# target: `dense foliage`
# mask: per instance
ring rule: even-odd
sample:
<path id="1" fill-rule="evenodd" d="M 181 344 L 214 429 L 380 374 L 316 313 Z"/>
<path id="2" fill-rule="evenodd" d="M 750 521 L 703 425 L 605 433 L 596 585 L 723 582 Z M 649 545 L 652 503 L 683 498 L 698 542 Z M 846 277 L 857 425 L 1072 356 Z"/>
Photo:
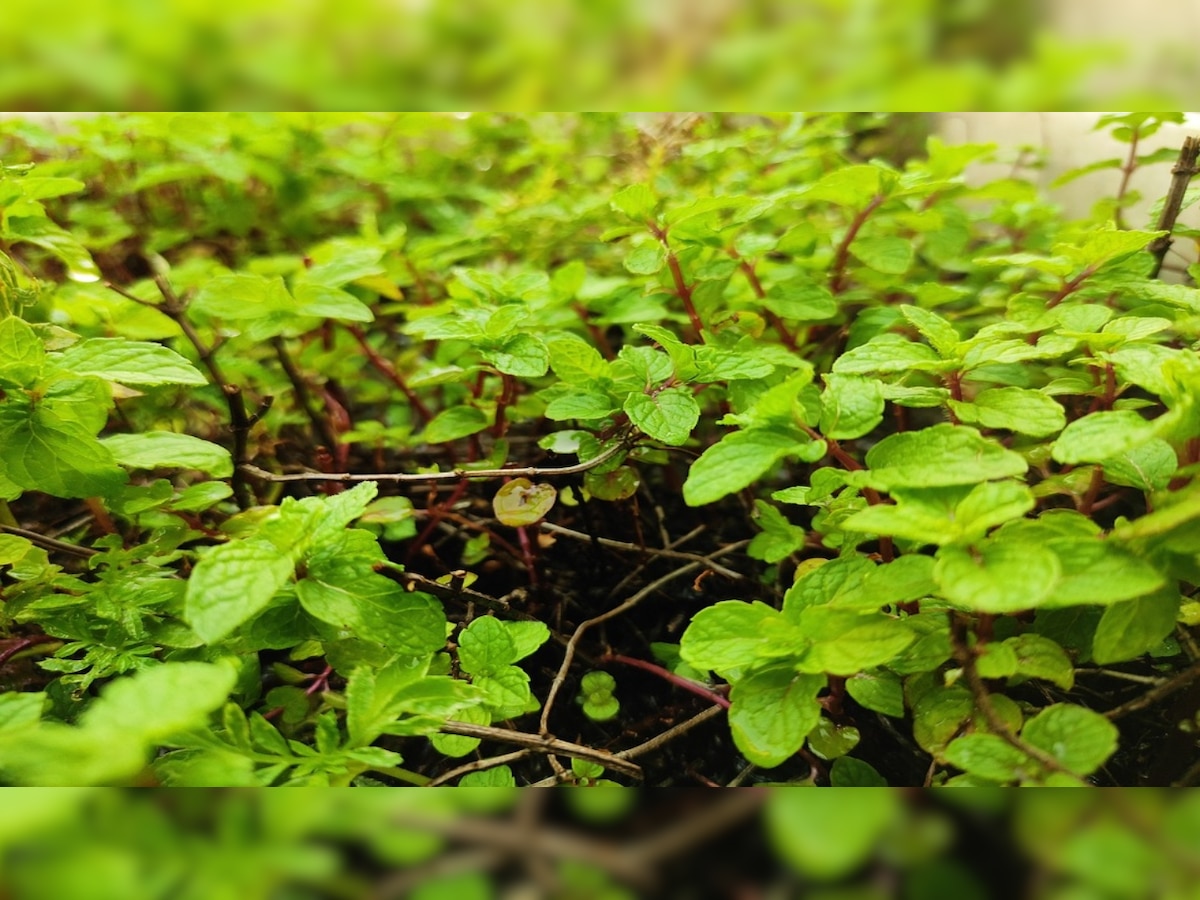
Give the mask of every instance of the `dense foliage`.
<path id="1" fill-rule="evenodd" d="M 228 115 L 85 118 L 60 134 L 14 123 L 0 145 L 0 778 L 10 783 L 187 785 L 813 782 L 832 785 L 1162 783 L 1195 778 L 1194 706 L 1179 702 L 1196 671 L 1200 436 L 1200 289 L 1158 279 L 1166 234 L 1115 226 L 1132 197 L 1118 193 L 1085 222 L 1068 222 L 1019 175 L 969 187 L 963 171 L 995 148 L 928 141 L 927 152 L 902 159 L 884 117 L 840 116 L 659 118 L 641 131 L 623 117 Z M 1159 116 L 1108 118 L 1131 171 Z"/>

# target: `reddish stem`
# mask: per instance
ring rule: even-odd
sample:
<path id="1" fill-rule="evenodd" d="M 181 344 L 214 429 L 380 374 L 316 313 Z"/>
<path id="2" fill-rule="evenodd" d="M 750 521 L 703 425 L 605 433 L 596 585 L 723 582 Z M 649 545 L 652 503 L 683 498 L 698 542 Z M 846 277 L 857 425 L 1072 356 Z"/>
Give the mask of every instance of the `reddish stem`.
<path id="1" fill-rule="evenodd" d="M 1046 305 L 1047 309 L 1052 308 L 1058 305 L 1070 295 L 1076 291 L 1086 279 L 1090 278 L 1095 272 L 1095 268 L 1090 266 L 1083 270 L 1078 276 L 1065 283 L 1055 295 L 1047 300 Z"/>
<path id="2" fill-rule="evenodd" d="M 536 589 L 539 583 L 534 549 L 528 533 L 528 526 L 517 527 L 518 540 L 529 576 L 530 587 Z"/>
<path id="3" fill-rule="evenodd" d="M 369 343 L 362 329 L 355 325 L 347 326 L 367 356 L 372 365 L 402 392 L 412 408 L 425 424 L 433 418 L 430 411 L 408 385 L 390 361 L 380 355 Z"/>
<path id="4" fill-rule="evenodd" d="M 497 439 L 503 438 L 507 430 L 508 423 L 505 412 L 508 406 L 514 401 L 517 391 L 516 380 L 509 374 L 501 373 L 502 385 L 501 392 L 497 404 L 492 431 L 492 435 Z"/>
<path id="5" fill-rule="evenodd" d="M 861 228 L 874 210 L 882 204 L 886 198 L 881 194 L 873 197 L 871 201 L 853 219 L 845 235 L 836 250 L 830 284 L 831 291 L 836 294 L 842 292 L 845 288 L 845 272 L 849 259 L 849 248 Z"/>
<path id="6" fill-rule="evenodd" d="M 753 264 L 739 256 L 735 248 L 729 248 L 728 252 L 732 258 L 739 261 L 739 268 L 745 276 L 755 296 L 760 300 L 765 300 L 766 294 Z M 779 316 L 771 310 L 763 308 L 766 318 L 778 334 L 781 340 L 790 350 L 795 351 L 797 347 L 795 336 L 791 334 Z"/>
<path id="7" fill-rule="evenodd" d="M 659 227 L 655 222 L 648 222 L 650 229 L 655 238 L 659 240 L 667 252 L 667 264 L 672 277 L 676 293 L 682 302 L 697 338 L 700 339 L 703 331 L 703 325 L 694 305 L 692 297 L 693 286 L 687 284 L 678 259 L 668 242 L 668 229 Z"/>
<path id="8" fill-rule="evenodd" d="M 647 661 L 622 655 L 609 653 L 603 656 L 597 661 L 601 663 L 609 661 L 617 662 L 649 672 L 682 689 L 690 692 L 726 709 L 730 708 L 730 702 L 728 698 L 696 682 L 673 673 L 661 666 Z"/>
<path id="9" fill-rule="evenodd" d="M 429 509 L 429 522 L 409 548 L 406 555 L 406 562 L 411 563 L 420 549 L 430 538 L 442 519 L 466 492 L 468 485 L 468 481 L 464 480 L 459 482 L 446 501 Z"/>

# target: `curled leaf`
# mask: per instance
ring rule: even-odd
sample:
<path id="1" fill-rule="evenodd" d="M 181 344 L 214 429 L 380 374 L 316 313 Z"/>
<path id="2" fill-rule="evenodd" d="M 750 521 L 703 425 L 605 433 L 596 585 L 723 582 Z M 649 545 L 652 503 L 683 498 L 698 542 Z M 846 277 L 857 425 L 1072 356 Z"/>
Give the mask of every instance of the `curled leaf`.
<path id="1" fill-rule="evenodd" d="M 557 491 L 552 485 L 546 484 L 533 485 L 527 478 L 517 478 L 502 487 L 496 494 L 493 500 L 493 506 L 496 516 L 503 524 L 515 527 L 532 525 L 539 521 L 548 513 L 555 503 L 557 496 Z"/>

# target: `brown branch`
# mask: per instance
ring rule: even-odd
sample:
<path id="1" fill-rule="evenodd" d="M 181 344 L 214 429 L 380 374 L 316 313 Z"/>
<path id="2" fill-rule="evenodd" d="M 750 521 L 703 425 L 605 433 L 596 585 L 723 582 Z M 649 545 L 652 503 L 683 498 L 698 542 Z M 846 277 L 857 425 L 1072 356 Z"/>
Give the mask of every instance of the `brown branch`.
<path id="1" fill-rule="evenodd" d="M 555 468 L 537 467 L 520 467 L 473 470 L 458 468 L 449 471 L 430 473 L 381 473 L 363 474 L 341 473 L 306 473 L 276 474 L 248 463 L 239 466 L 245 473 L 266 482 L 324 481 L 341 483 L 371 481 L 394 483 L 420 484 L 429 482 L 508 477 L 550 477 L 576 474 L 594 468 L 626 449 L 629 433 L 625 439 L 617 442 L 595 457 L 573 465 Z"/>
<path id="2" fill-rule="evenodd" d="M 137 304 L 158 310 L 173 320 L 196 351 L 199 360 L 206 369 L 213 384 L 221 390 L 228 409 L 233 446 L 232 454 L 235 467 L 231 482 L 235 498 L 241 510 L 248 508 L 255 503 L 240 467 L 246 460 L 247 434 L 253 422 L 247 414 L 240 386 L 229 383 L 215 358 L 217 346 L 205 343 L 187 317 L 184 304 L 165 277 L 159 275 L 153 279 L 164 301 L 161 305 L 150 302 L 111 282 L 104 282 L 107 288 Z"/>
<path id="3" fill-rule="evenodd" d="M 1162 682 L 1141 695 L 1104 713 L 1107 718 L 1114 720 L 1147 707 L 1177 691 L 1189 685 L 1200 677 L 1200 662 L 1194 664 Z"/>
<path id="4" fill-rule="evenodd" d="M 1053 756 L 1040 748 L 1030 744 L 1012 732 L 999 714 L 991 700 L 991 695 L 978 671 L 976 650 L 968 644 L 969 620 L 963 613 L 951 612 L 950 638 L 953 656 L 960 666 L 976 707 L 984 716 L 991 732 L 1022 753 L 1044 766 L 1048 771 L 1065 773 L 1078 777 Z"/>
<path id="5" fill-rule="evenodd" d="M 1172 169 L 1172 180 L 1156 230 L 1168 232 L 1151 242 L 1147 248 L 1154 258 L 1155 262 L 1149 274 L 1149 278 L 1156 278 L 1161 270 L 1166 256 L 1173 242 L 1171 235 L 1184 200 L 1189 182 L 1197 172 L 1197 159 L 1200 155 L 1200 138 L 1189 136 L 1185 139 L 1176 163 Z"/>
<path id="6" fill-rule="evenodd" d="M 627 759 L 636 758 L 656 750 L 667 743 L 703 723 L 724 713 L 726 707 L 714 704 L 699 713 L 635 747 L 613 754 L 620 758 Z"/>
<path id="7" fill-rule="evenodd" d="M 45 536 L 33 531 L 10 525 L 0 524 L 0 532 L 12 534 L 23 538 L 44 549 L 57 551 L 84 558 L 88 558 L 100 552 L 93 549 L 80 546 Z"/>
<path id="8" fill-rule="evenodd" d="M 735 580 L 746 580 L 747 576 L 719 564 L 700 554 L 643 546 L 613 539 L 595 536 L 544 521 L 538 524 L 543 531 L 612 548 L 654 556 L 692 561 L 704 562 L 711 570 L 727 578 Z"/>
<path id="9" fill-rule="evenodd" d="M 609 752 L 566 741 L 543 734 L 528 734 L 515 730 L 449 720 L 438 726 L 441 732 L 520 746 L 539 753 L 560 755 L 586 760 L 640 781 L 644 775 L 640 767 Z"/>
<path id="10" fill-rule="evenodd" d="M 281 338 L 277 336 L 270 341 L 279 361 L 295 392 L 297 401 L 309 419 L 318 435 L 332 454 L 336 450 L 340 442 L 329 421 L 318 412 L 303 376 L 296 367 Z"/>
<path id="11" fill-rule="evenodd" d="M 472 772 L 481 771 L 518 761 L 531 755 L 534 751 L 528 748 L 518 750 L 496 756 L 479 759 L 455 768 L 430 780 L 424 787 L 434 787 L 449 783 L 455 779 Z"/>

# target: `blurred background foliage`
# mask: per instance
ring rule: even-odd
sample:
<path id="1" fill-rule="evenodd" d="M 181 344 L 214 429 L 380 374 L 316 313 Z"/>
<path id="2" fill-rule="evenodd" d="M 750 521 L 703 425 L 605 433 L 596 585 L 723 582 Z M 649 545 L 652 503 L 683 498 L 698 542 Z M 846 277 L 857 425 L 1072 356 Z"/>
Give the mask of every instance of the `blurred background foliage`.
<path id="1" fill-rule="evenodd" d="M 663 792 L 594 789 L 524 792 L 514 789 L 461 789 L 450 791 L 327 790 L 190 792 L 89 789 L 9 789 L 0 823 L 0 896 L 13 900 L 186 900 L 339 898 L 483 900 L 494 897 L 625 898 L 805 897 L 848 900 L 1020 897 L 1035 900 L 1114 900 L 1154 898 L 1187 900 L 1198 896 L 1200 794 L 1150 790 L 1138 792 L 858 791 L 756 789 L 716 794 L 699 790 Z"/>
<path id="2" fill-rule="evenodd" d="M 267 108 L 283 109 L 634 108 L 993 109 L 1077 109 L 1180 102 L 1195 66 L 1192 54 L 1154 48 L 1187 42 L 1178 15 L 1144 16 L 1146 34 L 1079 34 L 1069 15 L 1079 0 L 805 0 L 794 4 L 771 0 L 664 0 L 651 4 L 620 0 L 550 5 L 532 0 L 343 0 L 336 4 L 315 0 L 111 0 L 105 4 L 6 0 L 0 27 L 0 106 L 12 110 L 61 110 Z"/>

